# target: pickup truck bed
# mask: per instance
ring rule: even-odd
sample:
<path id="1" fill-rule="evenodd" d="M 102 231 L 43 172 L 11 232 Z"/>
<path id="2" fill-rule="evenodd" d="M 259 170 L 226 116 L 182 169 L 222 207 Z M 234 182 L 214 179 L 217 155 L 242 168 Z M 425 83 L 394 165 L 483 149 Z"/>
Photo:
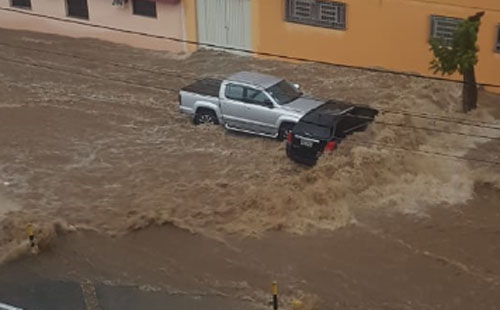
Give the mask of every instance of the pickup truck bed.
<path id="1" fill-rule="evenodd" d="M 221 83 L 222 85 L 222 80 L 207 78 L 197 81 L 181 89 L 183 91 L 194 93 L 199 95 L 215 97 L 219 98 L 219 94 Z"/>

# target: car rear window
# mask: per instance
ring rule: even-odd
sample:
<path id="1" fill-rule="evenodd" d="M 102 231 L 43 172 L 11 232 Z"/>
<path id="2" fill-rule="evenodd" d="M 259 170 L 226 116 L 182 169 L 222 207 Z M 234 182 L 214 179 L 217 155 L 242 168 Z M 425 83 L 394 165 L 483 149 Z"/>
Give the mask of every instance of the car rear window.
<path id="1" fill-rule="evenodd" d="M 294 129 L 294 133 L 300 135 L 313 138 L 325 140 L 331 138 L 332 136 L 333 127 L 329 126 L 324 126 L 312 123 L 302 121 L 297 123 Z"/>

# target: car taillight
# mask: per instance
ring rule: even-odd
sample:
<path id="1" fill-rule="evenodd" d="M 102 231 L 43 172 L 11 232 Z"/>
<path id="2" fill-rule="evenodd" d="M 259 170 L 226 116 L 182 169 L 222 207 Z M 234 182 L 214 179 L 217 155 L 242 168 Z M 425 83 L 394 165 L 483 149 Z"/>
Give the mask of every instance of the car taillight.
<path id="1" fill-rule="evenodd" d="M 290 131 L 287 135 L 287 141 L 288 143 L 292 143 L 292 134 Z"/>
<path id="2" fill-rule="evenodd" d="M 336 146 L 336 142 L 335 141 L 331 141 L 327 143 L 324 149 L 326 151 L 330 151 L 330 152 L 334 150 Z"/>

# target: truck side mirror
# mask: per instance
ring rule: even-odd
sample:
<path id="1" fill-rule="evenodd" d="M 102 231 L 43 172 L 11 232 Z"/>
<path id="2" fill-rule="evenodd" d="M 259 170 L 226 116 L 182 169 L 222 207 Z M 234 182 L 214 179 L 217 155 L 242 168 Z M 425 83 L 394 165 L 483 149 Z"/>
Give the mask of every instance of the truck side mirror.
<path id="1" fill-rule="evenodd" d="M 273 102 L 271 100 L 267 100 L 264 102 L 265 106 L 267 106 L 269 108 L 274 108 Z"/>

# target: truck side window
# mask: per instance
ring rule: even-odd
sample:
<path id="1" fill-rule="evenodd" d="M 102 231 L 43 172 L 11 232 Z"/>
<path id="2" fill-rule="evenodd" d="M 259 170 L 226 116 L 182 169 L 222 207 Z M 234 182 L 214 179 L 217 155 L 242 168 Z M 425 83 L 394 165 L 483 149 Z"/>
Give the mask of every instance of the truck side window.
<path id="1" fill-rule="evenodd" d="M 265 93 L 256 89 L 248 88 L 246 90 L 245 102 L 255 104 L 266 106 L 268 104 L 266 104 L 269 100 Z"/>
<path id="2" fill-rule="evenodd" d="M 244 87 L 239 85 L 232 84 L 228 84 L 226 87 L 226 91 L 225 92 L 226 98 L 234 100 L 242 101 L 244 98 Z"/>

